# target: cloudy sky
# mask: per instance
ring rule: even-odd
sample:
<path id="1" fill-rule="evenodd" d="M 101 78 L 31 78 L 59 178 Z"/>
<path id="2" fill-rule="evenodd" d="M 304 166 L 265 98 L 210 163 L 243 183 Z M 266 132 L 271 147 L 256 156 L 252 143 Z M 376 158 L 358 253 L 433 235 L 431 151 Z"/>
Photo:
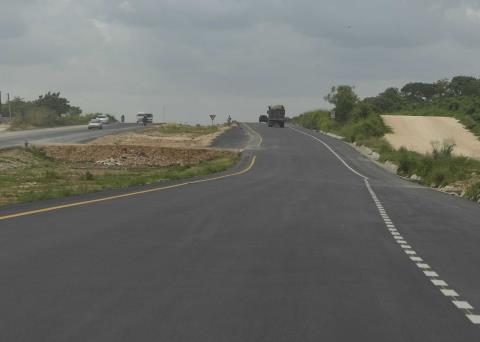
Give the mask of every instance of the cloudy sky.
<path id="1" fill-rule="evenodd" d="M 325 106 L 323 98 L 333 84 L 353 84 L 361 96 L 375 95 L 389 85 L 399 86 L 411 80 L 431 81 L 459 74 L 480 76 L 480 0 L 176 0 L 0 0 L 0 90 L 29 99 L 49 90 L 57 90 L 87 111 L 96 111 L 125 114 L 131 119 L 137 111 L 151 111 L 158 115 L 156 121 L 162 120 L 162 107 L 166 108 L 167 120 L 179 122 L 207 122 L 208 114 L 215 113 L 222 121 L 228 113 L 238 120 L 256 120 L 268 104 L 285 103 L 290 115 Z"/>

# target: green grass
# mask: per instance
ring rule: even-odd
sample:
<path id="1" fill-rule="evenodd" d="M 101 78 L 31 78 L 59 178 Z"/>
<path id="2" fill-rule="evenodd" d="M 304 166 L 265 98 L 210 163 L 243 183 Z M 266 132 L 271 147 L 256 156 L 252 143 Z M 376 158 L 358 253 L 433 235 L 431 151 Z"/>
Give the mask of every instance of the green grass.
<path id="1" fill-rule="evenodd" d="M 471 200 L 475 201 L 479 201 L 480 199 L 480 181 L 478 182 L 476 182 L 469 187 L 466 191 L 465 197 Z"/>
<path id="2" fill-rule="evenodd" d="M 425 155 L 402 148 L 398 150 L 393 149 L 385 139 L 376 137 L 370 137 L 370 138 L 358 141 L 359 144 L 366 146 L 379 153 L 381 162 L 391 161 L 398 166 L 398 174 L 402 176 L 409 177 L 416 175 L 421 177 L 420 183 L 428 186 L 437 187 L 442 187 L 460 181 L 464 181 L 470 179 L 473 174 L 480 174 L 480 161 L 462 156 L 454 156 L 448 146 L 441 147 L 429 154 Z"/>
<path id="3" fill-rule="evenodd" d="M 384 123 L 379 115 L 372 113 L 364 118 L 353 118 L 347 122 L 341 123 L 330 119 L 330 113 L 324 110 L 318 110 L 316 111 L 308 112 L 293 119 L 294 122 L 310 129 L 314 129 L 337 134 L 346 138 L 347 141 L 354 142 L 367 139 L 370 137 L 380 137 L 389 132 L 389 128 Z"/>
<path id="4" fill-rule="evenodd" d="M 347 141 L 366 146 L 379 153 L 381 162 L 390 161 L 398 166 L 398 175 L 409 177 L 416 175 L 421 177 L 420 183 L 435 187 L 442 187 L 460 181 L 465 181 L 471 179 L 473 174 L 480 174 L 480 161 L 464 157 L 452 156 L 452 150 L 445 146 L 438 149 L 431 154 L 425 155 L 403 149 L 395 150 L 383 137 L 389 130 L 378 115 L 370 115 L 361 119 L 357 118 L 344 123 L 339 123 L 330 119 L 327 111 L 320 110 L 306 113 L 294 119 L 295 122 L 309 129 L 316 129 L 337 134 L 344 137 Z M 472 187 L 467 193 L 469 198 L 474 199 L 478 194 L 480 185 Z M 428 112 L 416 112 L 421 116 Z M 406 113 L 395 113 L 400 115 Z"/>
<path id="5" fill-rule="evenodd" d="M 76 165 L 71 165 L 51 160 L 35 150 L 28 150 L 18 149 L 18 153 L 22 155 L 23 160 L 29 158 L 29 163 L 20 167 L 4 170 L 0 175 L 0 205 L 29 202 L 70 196 L 101 191 L 102 190 L 144 185 L 170 180 L 180 180 L 225 171 L 236 163 L 239 157 L 235 154 L 203 162 L 197 165 L 185 166 L 175 166 L 159 168 L 125 169 L 88 169 L 80 168 Z M 0 164 L 8 159 L 0 153 Z"/>

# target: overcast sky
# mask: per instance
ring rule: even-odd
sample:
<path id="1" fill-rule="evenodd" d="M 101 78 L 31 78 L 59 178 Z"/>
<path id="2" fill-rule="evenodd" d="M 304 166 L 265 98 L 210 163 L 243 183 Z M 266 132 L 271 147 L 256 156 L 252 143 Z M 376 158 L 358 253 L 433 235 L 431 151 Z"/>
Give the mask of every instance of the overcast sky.
<path id="1" fill-rule="evenodd" d="M 157 115 L 157 121 L 162 120 L 162 107 L 166 106 L 167 120 L 179 122 L 207 122 L 208 114 L 215 113 L 223 121 L 228 113 L 238 120 L 256 120 L 269 104 L 285 104 L 290 115 L 325 106 L 323 99 L 333 84 L 353 84 L 362 97 L 376 94 L 389 85 L 400 86 L 409 81 L 431 81 L 460 74 L 480 76 L 480 0 L 163 0 L 0 0 L 0 90 L 29 99 L 50 90 L 59 91 L 86 111 L 107 112 L 132 118 L 137 111 L 151 111 Z"/>

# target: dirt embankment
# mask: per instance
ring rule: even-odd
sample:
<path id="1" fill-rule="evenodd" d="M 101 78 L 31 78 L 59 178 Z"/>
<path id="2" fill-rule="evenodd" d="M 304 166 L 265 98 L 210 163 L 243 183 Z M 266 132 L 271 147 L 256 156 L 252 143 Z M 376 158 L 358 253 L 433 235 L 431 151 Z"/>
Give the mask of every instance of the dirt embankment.
<path id="1" fill-rule="evenodd" d="M 124 167 L 128 168 L 149 167 L 162 167 L 176 165 L 196 165 L 202 162 L 223 157 L 231 156 L 233 152 L 204 149 L 189 149 L 158 147 L 154 146 L 125 145 L 65 145 L 61 146 L 46 146 L 39 148 L 49 157 L 54 159 L 71 163 L 88 164 L 93 164 L 100 167 Z"/>
<path id="2" fill-rule="evenodd" d="M 459 122 L 455 118 L 447 117 L 421 116 L 411 116 L 381 115 L 386 125 L 392 128 L 392 133 L 385 136 L 386 140 L 396 149 L 403 147 L 423 154 L 431 153 L 434 145 L 440 145 L 445 142 L 455 144 L 453 155 L 461 155 L 477 159 L 480 159 L 480 141 L 474 134 L 469 131 Z"/>
<path id="3" fill-rule="evenodd" d="M 229 129 L 229 127 L 221 126 L 217 128 L 214 132 L 205 134 L 196 132 L 175 132 L 173 133 L 161 126 L 153 126 L 137 132 L 130 132 L 116 135 L 104 136 L 89 143 L 92 145 L 131 145 L 152 146 L 178 148 L 187 148 L 191 149 L 196 148 L 206 148 L 210 146 L 215 139 Z"/>

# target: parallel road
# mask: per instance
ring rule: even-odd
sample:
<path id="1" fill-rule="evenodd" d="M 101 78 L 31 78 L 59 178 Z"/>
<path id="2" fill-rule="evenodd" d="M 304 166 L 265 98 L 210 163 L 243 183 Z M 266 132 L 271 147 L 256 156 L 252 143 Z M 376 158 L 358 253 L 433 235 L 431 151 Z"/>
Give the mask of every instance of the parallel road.
<path id="1" fill-rule="evenodd" d="M 230 177 L 35 214 L 0 220 L 0 341 L 423 341 L 480 341 L 480 325 L 476 324 L 480 307 L 480 208 L 475 204 L 406 182 L 378 168 L 348 146 L 334 139 L 295 128 L 278 129 L 252 124 L 264 141 L 259 148 L 254 143 L 246 153 L 257 156 L 255 164 L 244 172 Z M 32 210 L 50 205 L 46 202 L 8 209 L 8 213 Z"/>
<path id="2" fill-rule="evenodd" d="M 78 126 L 41 129 L 29 130 L 25 131 L 7 132 L 6 131 L 0 132 L 0 148 L 10 147 L 24 145 L 26 141 L 33 144 L 70 143 L 80 143 L 100 137 L 104 135 L 137 129 L 140 127 L 135 124 L 123 124 L 117 123 L 113 124 L 105 125 L 103 130 L 88 130 L 86 125 Z"/>

